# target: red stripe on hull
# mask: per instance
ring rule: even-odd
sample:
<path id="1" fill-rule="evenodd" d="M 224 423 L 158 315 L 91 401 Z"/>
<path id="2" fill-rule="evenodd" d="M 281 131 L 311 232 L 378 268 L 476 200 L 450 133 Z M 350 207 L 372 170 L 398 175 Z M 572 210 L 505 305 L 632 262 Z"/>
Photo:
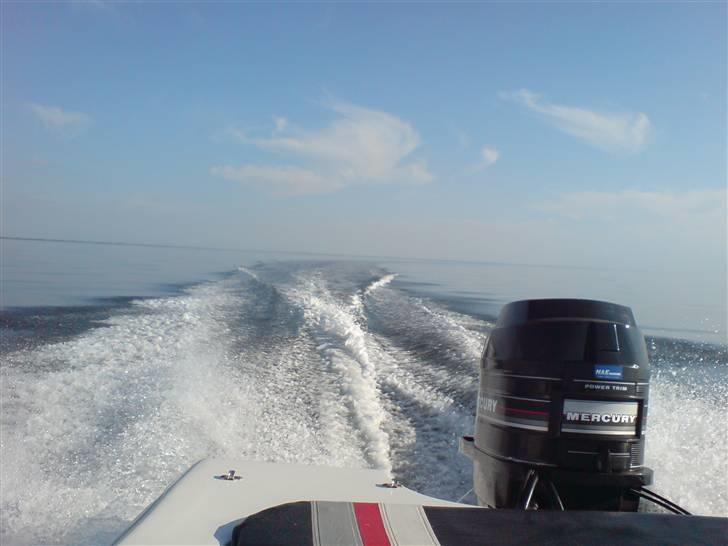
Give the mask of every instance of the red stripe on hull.
<path id="1" fill-rule="evenodd" d="M 390 542 L 383 523 L 378 503 L 354 503 L 354 511 L 362 541 L 363 546 L 391 546 Z"/>

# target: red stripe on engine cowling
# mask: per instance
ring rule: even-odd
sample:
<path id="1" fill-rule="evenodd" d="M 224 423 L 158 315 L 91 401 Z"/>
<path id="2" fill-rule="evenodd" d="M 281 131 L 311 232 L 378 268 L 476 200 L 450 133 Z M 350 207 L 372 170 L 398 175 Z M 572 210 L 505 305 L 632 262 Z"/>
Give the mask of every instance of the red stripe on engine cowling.
<path id="1" fill-rule="evenodd" d="M 376 503 L 353 503 L 354 507 L 354 511 L 363 546 L 391 546 L 387 533 L 382 520 L 379 505 Z"/>
<path id="2" fill-rule="evenodd" d="M 529 410 L 525 409 L 509 407 L 505 407 L 505 410 L 515 412 L 522 413 L 539 415 L 543 415 L 547 416 L 549 412 L 543 411 L 533 410 Z"/>

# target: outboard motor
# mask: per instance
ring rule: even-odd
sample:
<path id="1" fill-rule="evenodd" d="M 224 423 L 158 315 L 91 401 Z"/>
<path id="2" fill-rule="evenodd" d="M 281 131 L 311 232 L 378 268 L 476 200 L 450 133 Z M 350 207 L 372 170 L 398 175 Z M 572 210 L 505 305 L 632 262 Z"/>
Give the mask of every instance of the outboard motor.
<path id="1" fill-rule="evenodd" d="M 463 437 L 460 450 L 472 458 L 474 466 L 474 490 L 481 505 L 497 508 L 522 508 L 635 511 L 644 486 L 652 483 L 652 471 L 644 466 L 645 427 L 648 407 L 649 364 L 644 339 L 629 308 L 606 302 L 571 299 L 544 299 L 512 302 L 503 308 L 483 352 L 474 437 Z"/>

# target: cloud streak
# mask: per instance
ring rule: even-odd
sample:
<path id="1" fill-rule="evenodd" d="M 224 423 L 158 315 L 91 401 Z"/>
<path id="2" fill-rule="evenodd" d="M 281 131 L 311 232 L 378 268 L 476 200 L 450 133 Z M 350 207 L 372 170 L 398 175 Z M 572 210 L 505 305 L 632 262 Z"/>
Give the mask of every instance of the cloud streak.
<path id="1" fill-rule="evenodd" d="M 657 217 L 672 222 L 693 222 L 697 219 L 725 219 L 726 203 L 726 189 L 702 189 L 679 192 L 671 191 L 650 191 L 626 190 L 615 192 L 586 191 L 564 194 L 554 200 L 547 201 L 534 205 L 536 209 L 552 213 L 573 220 L 595 220 L 612 221 L 627 217 L 637 220 Z"/>
<path id="2" fill-rule="evenodd" d="M 39 104 L 30 102 L 29 106 L 34 115 L 40 120 L 47 129 L 68 132 L 79 132 L 84 130 L 91 125 L 92 119 L 89 115 L 82 112 L 77 112 L 65 110 L 59 107 Z"/>
<path id="3" fill-rule="evenodd" d="M 284 118 L 274 118 L 275 128 L 271 137 L 249 137 L 246 132 L 235 130 L 236 140 L 285 157 L 286 165 L 220 165 L 211 167 L 211 174 L 231 180 L 286 193 L 321 193 L 335 191 L 352 185 L 393 183 L 420 184 L 430 182 L 433 178 L 424 161 L 413 157 L 421 142 L 419 135 L 410 124 L 391 114 L 346 103 L 337 102 L 328 106 L 338 116 L 324 129 L 308 131 L 295 128 Z"/>
<path id="4" fill-rule="evenodd" d="M 252 165 L 228 166 L 213 166 L 210 174 L 245 184 L 258 184 L 274 190 L 298 193 L 321 193 L 335 190 L 340 188 L 334 181 L 311 170 L 292 166 L 277 167 L 273 166 L 260 166 Z"/>
<path id="5" fill-rule="evenodd" d="M 651 124 L 647 115 L 641 112 L 633 113 L 610 113 L 598 112 L 578 107 L 561 105 L 547 102 L 541 96 L 526 89 L 520 91 L 500 93 L 501 98 L 515 101 L 537 114 L 560 130 L 584 141 L 596 148 L 611 152 L 624 152 L 635 153 L 641 151 L 647 143 L 651 128 Z"/>

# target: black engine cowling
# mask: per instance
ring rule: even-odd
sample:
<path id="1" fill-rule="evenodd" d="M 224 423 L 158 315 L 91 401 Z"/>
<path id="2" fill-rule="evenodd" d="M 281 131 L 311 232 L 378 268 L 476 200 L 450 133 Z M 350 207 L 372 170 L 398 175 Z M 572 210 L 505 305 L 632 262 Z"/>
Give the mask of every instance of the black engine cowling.
<path id="1" fill-rule="evenodd" d="M 503 308 L 483 352 L 474 438 L 464 437 L 461 449 L 474 460 L 474 490 L 481 504 L 497 508 L 527 507 L 614 510 L 637 510 L 639 497 L 629 491 L 652 483 L 652 471 L 644 466 L 645 428 L 648 402 L 649 364 L 644 339 L 629 308 L 605 302 L 569 299 L 514 301 Z"/>

